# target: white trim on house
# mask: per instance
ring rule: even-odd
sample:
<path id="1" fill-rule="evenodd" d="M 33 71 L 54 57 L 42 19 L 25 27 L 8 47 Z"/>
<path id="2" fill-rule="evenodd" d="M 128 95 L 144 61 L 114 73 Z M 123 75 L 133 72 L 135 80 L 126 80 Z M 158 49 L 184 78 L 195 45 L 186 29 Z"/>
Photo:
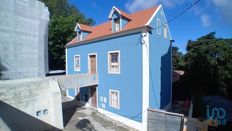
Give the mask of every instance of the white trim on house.
<path id="1" fill-rule="evenodd" d="M 67 76 L 68 73 L 68 53 L 67 55 L 68 52 L 66 47 L 65 52 L 65 64 L 66 68 L 65 66 L 66 74 Z"/>
<path id="2" fill-rule="evenodd" d="M 97 60 L 97 53 L 88 53 L 88 74 L 90 74 L 90 55 L 95 55 L 96 57 L 96 75 L 98 71 Z"/>
<path id="3" fill-rule="evenodd" d="M 157 9 L 155 11 L 151 17 L 145 25 L 149 26 L 152 20 L 153 20 L 157 13 L 160 9 L 162 6 L 163 5 L 159 5 Z"/>
<path id="4" fill-rule="evenodd" d="M 120 50 L 116 50 L 112 51 L 108 51 L 107 55 L 108 54 L 107 60 L 108 58 L 108 63 L 107 61 L 108 67 L 108 73 L 111 74 L 120 74 L 121 68 L 120 54 Z M 118 53 L 118 72 L 114 72 L 110 71 L 110 53 Z"/>
<path id="5" fill-rule="evenodd" d="M 106 116 L 111 118 L 124 124 L 130 127 L 134 128 L 138 130 L 143 131 L 142 124 L 142 123 L 135 121 L 119 115 L 105 110 L 101 108 L 97 108 L 99 112 L 105 115 Z"/>
<path id="6" fill-rule="evenodd" d="M 81 59 L 80 55 L 74 55 L 73 59 L 74 63 L 73 61 L 74 71 L 81 71 Z M 78 56 L 79 56 L 79 69 L 76 69 L 75 64 L 75 57 Z"/>
<path id="7" fill-rule="evenodd" d="M 142 35 L 141 39 L 142 45 L 142 63 L 143 67 L 142 68 L 143 75 L 142 79 L 143 83 L 142 90 L 143 88 L 142 94 L 143 98 L 142 99 L 142 126 L 144 131 L 147 131 L 147 119 L 148 113 L 147 111 L 149 107 L 149 76 L 149 69 L 150 71 L 149 62 L 149 32 L 145 30 L 144 30 L 141 35 Z"/>
<path id="8" fill-rule="evenodd" d="M 113 14 L 115 10 L 120 14 L 122 13 L 114 6 L 113 6 L 108 17 L 110 19 L 111 19 Z"/>
<path id="9" fill-rule="evenodd" d="M 109 91 L 109 102 L 108 102 L 110 107 L 112 107 L 116 109 L 120 109 L 120 91 L 111 89 Z M 118 94 L 118 107 L 117 107 L 113 105 L 112 106 L 111 99 L 111 92 L 117 92 Z"/>

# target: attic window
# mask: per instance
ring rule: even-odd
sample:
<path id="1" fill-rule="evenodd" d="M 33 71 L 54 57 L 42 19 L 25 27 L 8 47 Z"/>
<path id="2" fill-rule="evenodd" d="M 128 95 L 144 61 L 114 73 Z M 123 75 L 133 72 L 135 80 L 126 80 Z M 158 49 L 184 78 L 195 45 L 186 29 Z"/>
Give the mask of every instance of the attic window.
<path id="1" fill-rule="evenodd" d="M 160 36 L 161 32 L 161 23 L 159 18 L 157 18 L 157 24 L 156 22 L 157 26 L 156 24 L 157 28 L 156 26 L 157 30 L 157 34 L 159 34 Z"/>
<path id="2" fill-rule="evenodd" d="M 77 31 L 77 40 L 79 41 L 83 40 L 82 39 L 81 31 Z"/>
<path id="3" fill-rule="evenodd" d="M 120 29 L 120 19 L 118 18 L 116 19 L 114 19 L 114 24 L 115 32 L 119 31 Z"/>
<path id="4" fill-rule="evenodd" d="M 168 34 L 167 26 L 165 24 L 163 28 L 164 32 L 164 38 L 167 38 L 167 32 Z"/>

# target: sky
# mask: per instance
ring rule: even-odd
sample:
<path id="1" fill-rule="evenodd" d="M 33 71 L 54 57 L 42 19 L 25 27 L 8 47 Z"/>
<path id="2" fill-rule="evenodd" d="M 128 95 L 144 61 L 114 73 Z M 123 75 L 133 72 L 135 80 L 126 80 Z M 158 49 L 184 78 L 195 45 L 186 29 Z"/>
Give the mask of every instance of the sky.
<path id="1" fill-rule="evenodd" d="M 173 45 L 178 47 L 182 53 L 186 53 L 186 45 L 188 40 L 195 40 L 198 38 L 211 32 L 216 32 L 216 37 L 227 38 L 232 38 L 232 0 L 200 0 L 200 2 L 186 13 L 182 15 L 170 23 L 169 22 L 169 27 L 172 37 L 174 41 Z M 141 10 L 149 8 L 161 4 L 164 10 L 167 20 L 169 20 L 173 18 L 181 12 L 187 8 L 197 0 L 69 0 L 69 3 L 75 5 L 87 18 L 91 18 L 95 21 L 95 25 L 97 25 L 107 21 L 108 20 L 108 16 L 110 12 L 112 7 L 115 6 L 120 9 L 128 13 L 132 13 Z"/>

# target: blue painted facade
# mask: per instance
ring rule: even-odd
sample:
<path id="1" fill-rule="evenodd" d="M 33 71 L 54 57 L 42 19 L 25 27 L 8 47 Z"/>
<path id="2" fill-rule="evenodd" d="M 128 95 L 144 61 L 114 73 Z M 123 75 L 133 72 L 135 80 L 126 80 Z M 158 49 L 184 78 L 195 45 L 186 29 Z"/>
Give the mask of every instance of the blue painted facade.
<path id="1" fill-rule="evenodd" d="M 149 87 L 150 85 L 149 94 L 150 99 L 149 102 L 149 107 L 154 108 L 164 108 L 170 101 L 171 103 L 171 91 L 172 83 L 171 78 L 172 80 L 171 71 L 171 46 L 170 41 L 171 37 L 169 33 L 168 32 L 167 38 L 164 38 L 164 32 L 163 28 L 164 27 L 160 28 L 161 33 L 159 35 L 157 32 L 157 18 L 159 19 L 161 23 L 165 23 L 166 21 L 164 15 L 162 7 L 157 13 L 153 20 L 151 21 L 150 25 L 155 30 L 151 30 L 149 37 L 150 45 L 149 51 L 150 53 L 150 58 L 149 56 L 150 62 L 150 74 Z"/>
<path id="2" fill-rule="evenodd" d="M 95 53 L 97 54 L 97 69 L 98 79 L 99 83 L 97 87 L 97 100 L 98 107 L 108 111 L 130 119 L 138 122 L 142 122 L 143 88 L 143 65 L 141 37 L 141 31 L 137 31 L 128 35 L 123 35 L 98 41 L 90 42 L 86 44 L 73 46 L 67 48 L 67 74 L 81 74 L 88 73 L 88 54 Z M 150 31 L 149 40 L 149 50 L 150 54 L 149 59 L 150 64 L 149 87 L 149 107 L 158 109 L 162 108 L 168 104 L 171 100 L 171 54 L 170 37 L 168 32 L 168 38 L 164 38 L 163 31 L 163 27 L 159 36 L 154 29 Z M 120 51 L 120 74 L 112 74 L 108 73 L 108 51 Z M 118 109 L 111 107 L 109 103 L 109 90 L 111 89 L 116 90 L 120 92 L 120 108 Z M 165 22 L 165 18 L 161 15 L 160 11 L 163 11 L 162 7 L 152 21 L 150 25 L 153 29 L 156 28 L 156 18 L 160 18 L 162 24 Z M 80 71 L 74 71 L 74 55 L 80 55 Z M 84 95 L 88 93 L 88 88 L 80 88 L 81 96 L 81 100 L 84 100 Z M 113 15 L 113 18 L 121 18 L 117 12 Z M 124 27 L 128 20 L 122 19 L 123 27 Z M 101 98 L 106 98 L 106 102 L 102 101 Z"/>
<path id="3" fill-rule="evenodd" d="M 136 121 L 141 122 L 142 102 L 142 46 L 140 43 L 140 33 L 136 33 L 124 36 L 106 40 L 100 41 L 95 42 L 70 48 L 68 48 L 67 55 L 68 74 L 88 73 L 88 53 L 97 53 L 97 67 L 99 83 L 98 87 L 98 107 L 102 109 L 102 104 L 105 104 L 105 110 L 112 112 L 131 119 Z M 108 74 L 108 51 L 120 51 L 120 74 Z M 109 89 L 116 90 L 120 92 L 120 109 L 113 108 L 109 104 Z M 74 71 L 74 65 L 73 56 L 75 55 L 80 55 L 81 64 L 81 68 L 80 72 Z M 100 102 L 100 97 L 106 97 L 107 101 L 106 103 Z"/>

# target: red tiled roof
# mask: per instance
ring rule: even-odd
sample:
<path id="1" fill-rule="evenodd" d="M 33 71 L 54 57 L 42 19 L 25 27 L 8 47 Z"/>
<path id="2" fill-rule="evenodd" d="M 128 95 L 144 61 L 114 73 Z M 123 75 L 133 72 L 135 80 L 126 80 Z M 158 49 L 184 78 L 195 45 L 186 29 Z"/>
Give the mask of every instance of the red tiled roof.
<path id="1" fill-rule="evenodd" d="M 123 16 L 129 18 L 130 20 L 125 26 L 123 29 L 117 32 L 112 32 L 111 23 L 111 21 L 110 20 L 102 24 L 95 26 L 92 27 L 88 26 L 88 29 L 92 31 L 89 35 L 87 35 L 85 39 L 81 41 L 79 41 L 75 38 L 67 44 L 69 45 L 74 44 L 78 44 L 79 42 L 83 42 L 89 40 L 96 39 L 94 38 L 99 38 L 101 37 L 110 35 L 115 33 L 122 32 L 129 30 L 134 29 L 145 26 L 146 24 L 152 16 L 154 12 L 155 12 L 158 7 L 153 7 L 148 9 L 136 12 L 132 14 L 128 14 L 120 10 Z M 82 23 L 81 25 L 84 27 Z M 82 30 L 82 27 L 81 28 Z"/>
<path id="2" fill-rule="evenodd" d="M 121 15 L 131 20 L 130 15 L 119 9 L 118 10 L 120 11 Z"/>
<path id="3" fill-rule="evenodd" d="M 81 29 L 82 30 L 90 32 L 92 32 L 92 27 L 87 25 L 81 24 L 78 23 Z"/>

